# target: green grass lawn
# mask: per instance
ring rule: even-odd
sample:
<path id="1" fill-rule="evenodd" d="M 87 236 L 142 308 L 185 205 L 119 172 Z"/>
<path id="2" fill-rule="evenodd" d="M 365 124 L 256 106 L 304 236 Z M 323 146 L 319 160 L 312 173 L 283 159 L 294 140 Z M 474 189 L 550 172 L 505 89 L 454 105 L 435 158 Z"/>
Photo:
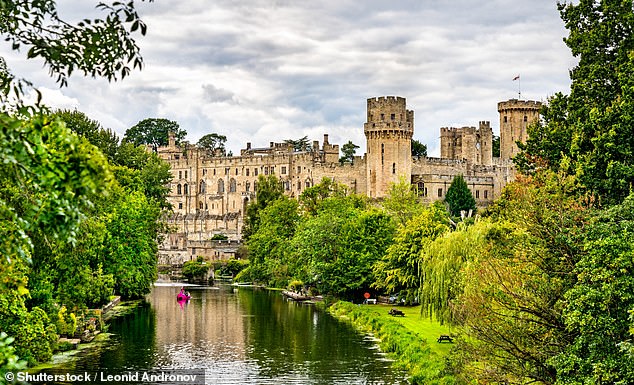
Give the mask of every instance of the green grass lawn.
<path id="1" fill-rule="evenodd" d="M 393 319 L 400 323 L 403 327 L 420 337 L 421 339 L 426 340 L 433 352 L 443 355 L 447 355 L 454 344 L 446 342 L 438 343 L 437 340 L 441 334 L 447 335 L 451 334 L 450 328 L 446 325 L 442 325 L 438 322 L 427 317 L 420 316 L 421 306 L 397 306 L 376 304 L 378 305 L 359 305 L 366 310 L 374 314 L 375 317 L 388 319 L 389 318 Z M 400 310 L 406 315 L 404 317 L 398 316 L 392 316 L 387 313 L 392 308 Z"/>
<path id="2" fill-rule="evenodd" d="M 438 343 L 437 339 L 442 334 L 451 334 L 448 327 L 420 315 L 420 306 L 414 307 L 394 307 L 403 312 L 406 316 L 393 316 L 388 313 L 394 305 L 357 305 L 349 302 L 339 301 L 328 308 L 329 313 L 341 319 L 351 321 L 361 332 L 371 332 L 381 340 L 379 344 L 382 350 L 388 353 L 395 359 L 394 366 L 405 370 L 409 375 L 409 379 L 412 384 L 441 385 L 455 384 L 455 378 L 445 369 L 446 361 L 453 344 L 448 342 Z"/>

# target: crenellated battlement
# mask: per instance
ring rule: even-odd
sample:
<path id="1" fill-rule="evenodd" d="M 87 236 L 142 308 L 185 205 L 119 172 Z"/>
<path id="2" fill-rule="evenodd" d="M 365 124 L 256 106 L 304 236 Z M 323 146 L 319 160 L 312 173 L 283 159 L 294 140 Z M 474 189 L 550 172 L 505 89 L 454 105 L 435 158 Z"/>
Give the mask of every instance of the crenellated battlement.
<path id="1" fill-rule="evenodd" d="M 537 109 L 541 108 L 542 103 L 538 101 L 527 100 L 509 99 L 509 100 L 498 103 L 498 112 L 501 112 L 505 110 L 512 109 Z"/>
<path id="2" fill-rule="evenodd" d="M 240 239 L 246 207 L 257 197 L 259 177 L 274 175 L 280 182 L 286 195 L 295 199 L 326 177 L 349 187 L 349 191 L 379 199 L 386 196 L 392 183 L 397 183 L 402 177 L 415 185 L 425 203 L 442 200 L 456 175 L 463 175 L 479 207 L 484 207 L 500 196 L 503 187 L 515 178 L 511 157 L 492 158 L 492 144 L 493 132 L 490 121 L 478 121 L 475 126 L 440 127 L 441 158 L 422 157 L 414 159 L 411 154 L 411 146 L 414 130 L 414 111 L 407 109 L 406 98 L 397 96 L 381 96 L 367 99 L 367 120 L 363 124 L 366 142 L 366 153 L 353 158 L 352 162 L 339 164 L 340 146 L 329 142 L 328 134 L 324 135 L 323 141 L 313 140 L 300 151 L 295 151 L 291 143 L 267 141 L 260 148 L 247 143 L 237 156 L 225 156 L 221 153 L 212 154 L 185 142 L 177 146 L 172 134 L 169 145 L 158 149 L 158 155 L 170 164 L 173 177 L 169 199 L 175 214 L 168 219 L 188 241 L 208 239 L 212 234 L 223 233 L 234 239 Z M 525 126 L 537 117 L 541 102 L 512 99 L 499 103 L 501 136 L 513 141 L 525 139 L 521 136 Z M 202 243 L 191 242 L 187 253 L 204 249 Z"/>

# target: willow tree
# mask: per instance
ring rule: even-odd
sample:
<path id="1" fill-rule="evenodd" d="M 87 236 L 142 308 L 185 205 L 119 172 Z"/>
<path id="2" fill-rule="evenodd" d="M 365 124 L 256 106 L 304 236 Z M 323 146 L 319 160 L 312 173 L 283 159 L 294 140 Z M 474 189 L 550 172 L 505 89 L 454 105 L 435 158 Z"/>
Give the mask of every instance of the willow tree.
<path id="1" fill-rule="evenodd" d="M 421 271 L 425 256 L 424 252 L 427 245 L 446 232 L 450 231 L 450 222 L 445 209 L 441 204 L 435 203 L 425 209 L 418 215 L 409 220 L 406 225 L 399 228 L 394 238 L 394 243 L 388 248 L 384 257 L 375 264 L 374 272 L 376 280 L 373 286 L 380 290 L 401 295 L 409 302 L 413 302 L 418 294 L 421 280 Z"/>

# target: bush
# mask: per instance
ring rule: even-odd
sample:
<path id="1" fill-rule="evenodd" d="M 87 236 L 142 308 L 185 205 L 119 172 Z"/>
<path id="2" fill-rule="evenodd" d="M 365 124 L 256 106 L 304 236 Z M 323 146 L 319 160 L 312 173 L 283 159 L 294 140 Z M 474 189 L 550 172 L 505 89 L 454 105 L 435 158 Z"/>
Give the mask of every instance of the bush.
<path id="1" fill-rule="evenodd" d="M 190 280 L 197 279 L 204 279 L 210 268 L 210 266 L 205 263 L 202 257 L 198 257 L 196 261 L 189 261 L 185 262 L 183 266 L 182 271 L 183 276 Z"/>
<path id="2" fill-rule="evenodd" d="M 222 233 L 218 233 L 220 234 L 215 234 L 209 239 L 213 241 L 216 240 L 228 240 L 228 236 Z"/>
<path id="3" fill-rule="evenodd" d="M 76 317 L 74 313 L 69 313 L 66 307 L 62 306 L 59 310 L 57 314 L 57 318 L 55 324 L 58 334 L 68 336 L 73 336 L 77 328 L 77 321 Z"/>

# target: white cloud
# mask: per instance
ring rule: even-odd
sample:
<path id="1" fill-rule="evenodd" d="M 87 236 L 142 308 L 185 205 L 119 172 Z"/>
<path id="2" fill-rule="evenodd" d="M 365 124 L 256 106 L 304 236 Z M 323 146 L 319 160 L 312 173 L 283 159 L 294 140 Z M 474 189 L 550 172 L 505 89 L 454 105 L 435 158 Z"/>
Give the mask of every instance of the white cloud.
<path id="1" fill-rule="evenodd" d="M 511 80 L 517 73 L 521 74 L 522 96 L 542 100 L 558 91 L 569 92 L 568 70 L 575 62 L 562 41 L 566 33 L 553 3 L 528 0 L 493 0 L 480 3 L 466 0 L 442 1 L 425 0 L 379 1 L 325 0 L 317 2 L 299 2 L 286 0 L 218 1 L 189 0 L 181 2 L 138 3 L 139 11 L 149 27 L 147 37 L 137 37 L 145 62 L 145 68 L 119 83 L 72 77 L 68 88 L 58 90 L 37 61 L 24 62 L 2 48 L 11 59 L 9 65 L 44 89 L 57 91 L 49 96 L 54 103 L 72 105 L 120 133 L 147 117 L 164 117 L 178 122 L 188 133 L 188 139 L 194 143 L 205 133 L 218 132 L 228 137 L 227 147 L 235 153 L 249 141 L 258 146 L 306 135 L 312 140 L 323 140 L 323 133 L 330 133 L 330 142 L 342 144 L 350 140 L 364 148 L 363 127 L 367 97 L 398 95 L 407 98 L 409 107 L 415 110 L 415 138 L 428 145 L 431 155 L 438 146 L 439 127 L 477 125 L 479 120 L 489 120 L 498 131 L 497 102 L 517 96 L 519 83 Z M 95 13 L 83 3 L 80 9 L 75 1 L 59 1 L 65 14 L 78 20 L 86 12 Z"/>

